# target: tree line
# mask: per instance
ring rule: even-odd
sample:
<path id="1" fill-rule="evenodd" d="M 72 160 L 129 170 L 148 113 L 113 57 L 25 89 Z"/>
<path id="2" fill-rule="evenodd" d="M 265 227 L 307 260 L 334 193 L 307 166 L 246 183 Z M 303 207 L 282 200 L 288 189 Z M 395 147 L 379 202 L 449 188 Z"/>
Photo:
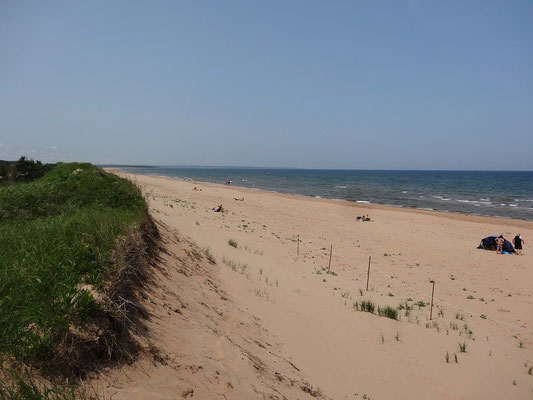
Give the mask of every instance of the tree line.
<path id="1" fill-rule="evenodd" d="M 55 167 L 55 164 L 44 164 L 39 161 L 35 161 L 22 156 L 16 161 L 6 161 L 0 160 L 0 184 L 7 184 L 17 182 L 27 182 L 39 178 Z"/>

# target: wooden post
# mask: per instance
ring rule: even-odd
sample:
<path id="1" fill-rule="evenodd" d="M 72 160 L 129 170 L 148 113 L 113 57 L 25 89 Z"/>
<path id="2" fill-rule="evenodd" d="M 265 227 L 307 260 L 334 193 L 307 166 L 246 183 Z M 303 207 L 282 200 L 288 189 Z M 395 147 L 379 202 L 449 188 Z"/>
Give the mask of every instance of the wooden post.
<path id="1" fill-rule="evenodd" d="M 297 242 L 297 256 L 299 256 L 299 244 L 300 238 L 299 240 L 299 235 L 298 233 Z"/>
<path id="2" fill-rule="evenodd" d="M 371 256 L 369 256 L 368 269 L 367 274 L 367 278 L 366 291 L 368 291 L 369 279 L 370 270 L 371 260 Z"/>
<path id="3" fill-rule="evenodd" d="M 328 273 L 330 270 L 331 263 L 332 253 L 332 245 L 331 243 L 330 250 L 330 254 L 328 268 Z"/>
<path id="4" fill-rule="evenodd" d="M 434 292 L 435 282 L 432 282 L 432 296 L 431 300 L 430 315 L 430 320 L 432 320 L 432 312 L 433 304 Z"/>

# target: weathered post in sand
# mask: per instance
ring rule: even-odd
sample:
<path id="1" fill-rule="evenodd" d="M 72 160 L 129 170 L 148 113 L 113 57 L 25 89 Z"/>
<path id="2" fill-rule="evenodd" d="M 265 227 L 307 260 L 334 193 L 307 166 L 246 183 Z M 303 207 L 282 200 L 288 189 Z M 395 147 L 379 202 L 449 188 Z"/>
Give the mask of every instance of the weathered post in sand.
<path id="1" fill-rule="evenodd" d="M 300 238 L 299 240 L 299 235 L 298 233 L 297 240 L 297 256 L 299 256 L 299 244 Z"/>
<path id="2" fill-rule="evenodd" d="M 330 250 L 330 254 L 328 268 L 328 273 L 330 270 L 331 263 L 332 253 L 332 245 L 331 243 Z"/>
<path id="3" fill-rule="evenodd" d="M 434 293 L 434 289 L 435 283 L 433 280 L 432 285 L 432 295 L 431 299 L 430 316 L 430 320 L 432 320 L 432 311 L 433 305 Z"/>
<path id="4" fill-rule="evenodd" d="M 367 278 L 366 291 L 368 291 L 369 279 L 370 270 L 371 260 L 371 256 L 369 256 L 368 269 L 367 274 Z"/>

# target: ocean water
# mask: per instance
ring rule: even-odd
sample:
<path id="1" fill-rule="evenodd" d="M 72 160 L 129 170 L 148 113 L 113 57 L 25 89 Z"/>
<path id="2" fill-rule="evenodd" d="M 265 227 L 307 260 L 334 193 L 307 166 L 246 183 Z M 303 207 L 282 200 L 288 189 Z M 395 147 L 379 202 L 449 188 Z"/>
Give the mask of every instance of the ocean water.
<path id="1" fill-rule="evenodd" d="M 495 171 L 412 171 L 360 170 L 322 170 L 280 169 L 185 167 L 120 167 L 120 169 L 134 173 L 158 175 L 205 182 L 220 183 L 231 181 L 231 185 L 235 186 L 308 196 L 357 202 L 450 212 L 533 220 L 533 172 Z"/>

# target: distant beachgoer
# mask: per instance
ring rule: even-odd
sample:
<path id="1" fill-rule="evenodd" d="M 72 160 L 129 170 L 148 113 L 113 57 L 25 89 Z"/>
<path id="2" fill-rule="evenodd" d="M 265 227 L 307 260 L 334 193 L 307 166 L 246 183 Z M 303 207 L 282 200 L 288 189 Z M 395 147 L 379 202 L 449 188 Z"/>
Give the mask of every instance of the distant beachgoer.
<path id="1" fill-rule="evenodd" d="M 217 206 L 219 207 L 214 207 L 212 210 L 215 212 L 225 212 L 225 210 L 222 205 Z"/>
<path id="2" fill-rule="evenodd" d="M 356 219 L 357 222 L 361 222 L 363 217 L 359 216 L 357 216 Z"/>
<path id="3" fill-rule="evenodd" d="M 501 235 L 496 239 L 497 249 L 497 253 L 503 254 L 503 246 L 505 242 L 503 235 Z"/>
<path id="4" fill-rule="evenodd" d="M 521 237 L 520 234 L 517 234 L 513 240 L 515 249 L 517 255 L 522 255 L 522 243 L 526 243 L 525 242 Z"/>
<path id="5" fill-rule="evenodd" d="M 235 201 L 244 201 L 244 197 L 240 198 L 234 198 Z"/>
<path id="6" fill-rule="evenodd" d="M 364 219 L 363 221 L 371 221 L 370 217 L 369 216 L 368 214 Z"/>

